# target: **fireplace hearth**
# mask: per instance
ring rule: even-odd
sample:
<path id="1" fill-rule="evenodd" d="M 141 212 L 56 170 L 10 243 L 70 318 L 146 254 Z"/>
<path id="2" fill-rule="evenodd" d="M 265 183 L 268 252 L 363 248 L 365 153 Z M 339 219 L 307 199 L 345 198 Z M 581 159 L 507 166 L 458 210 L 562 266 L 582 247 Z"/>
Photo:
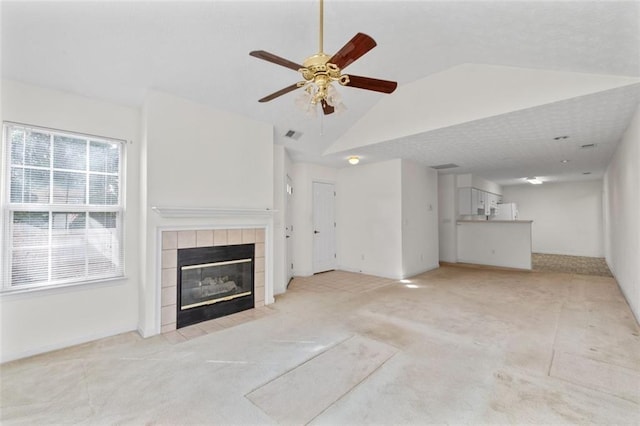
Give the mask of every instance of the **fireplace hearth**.
<path id="1" fill-rule="evenodd" d="M 254 268 L 255 244 L 240 244 L 233 245 L 190 248 L 178 250 L 177 283 L 176 327 L 179 328 L 249 309 L 254 308 Z"/>

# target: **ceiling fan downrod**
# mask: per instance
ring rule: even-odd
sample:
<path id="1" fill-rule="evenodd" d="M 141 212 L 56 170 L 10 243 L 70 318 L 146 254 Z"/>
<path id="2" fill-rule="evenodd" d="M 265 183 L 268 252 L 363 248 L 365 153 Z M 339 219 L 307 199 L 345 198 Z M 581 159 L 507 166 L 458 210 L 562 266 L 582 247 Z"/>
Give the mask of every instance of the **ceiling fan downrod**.
<path id="1" fill-rule="evenodd" d="M 324 16 L 323 10 L 324 12 L 323 4 L 323 0 L 320 0 L 320 6 L 319 4 L 320 9 L 319 18 L 319 54 L 323 53 L 323 14 Z"/>

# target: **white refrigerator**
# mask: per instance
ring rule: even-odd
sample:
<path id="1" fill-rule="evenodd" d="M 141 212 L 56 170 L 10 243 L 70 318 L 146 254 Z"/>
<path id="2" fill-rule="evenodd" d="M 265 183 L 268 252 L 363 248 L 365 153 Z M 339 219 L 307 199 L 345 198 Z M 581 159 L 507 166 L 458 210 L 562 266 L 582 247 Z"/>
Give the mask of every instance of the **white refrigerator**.
<path id="1" fill-rule="evenodd" d="M 516 203 L 505 203 L 501 204 L 497 204 L 496 213 L 489 218 L 492 220 L 518 220 L 518 212 L 517 208 Z"/>

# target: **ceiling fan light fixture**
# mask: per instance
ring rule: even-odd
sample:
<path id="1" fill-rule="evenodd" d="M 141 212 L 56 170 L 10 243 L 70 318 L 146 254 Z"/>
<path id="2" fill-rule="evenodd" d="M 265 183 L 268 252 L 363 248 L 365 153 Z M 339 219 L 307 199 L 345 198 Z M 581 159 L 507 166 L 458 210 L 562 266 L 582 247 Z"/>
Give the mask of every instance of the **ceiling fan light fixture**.
<path id="1" fill-rule="evenodd" d="M 314 98 L 315 94 L 312 85 L 307 85 L 303 91 L 295 99 L 295 104 L 297 108 L 303 112 L 309 117 L 313 118 L 317 117 L 317 102 L 314 102 Z"/>
<path id="2" fill-rule="evenodd" d="M 327 93 L 326 100 L 329 105 L 333 107 L 336 107 L 342 103 L 342 97 L 338 91 L 330 82 L 327 87 Z"/>
<path id="3" fill-rule="evenodd" d="M 341 115 L 343 113 L 348 110 L 348 109 L 344 103 L 341 102 L 336 105 L 335 104 L 334 110 L 337 115 Z"/>
<path id="4" fill-rule="evenodd" d="M 259 102 L 268 102 L 278 97 L 300 88 L 304 87 L 310 96 L 309 103 L 314 106 L 320 102 L 324 115 L 333 114 L 336 110 L 341 111 L 346 110 L 338 94 L 331 86 L 332 81 L 344 86 L 390 94 L 397 88 L 397 82 L 353 75 L 342 74 L 343 70 L 376 46 L 376 42 L 369 36 L 363 33 L 358 33 L 333 55 L 326 54 L 323 50 L 324 17 L 323 0 L 320 0 L 319 27 L 319 49 L 317 53 L 306 58 L 302 65 L 262 50 L 252 51 L 248 54 L 254 57 L 294 70 L 301 74 L 303 80 L 282 89 L 260 99 Z M 301 109 L 308 111 L 310 107 L 296 100 L 296 104 L 302 104 Z"/>
<path id="5" fill-rule="evenodd" d="M 326 102 L 329 106 L 333 107 L 336 114 L 341 114 L 348 109 L 342 101 L 342 96 L 338 90 L 330 83 L 327 88 L 327 93 Z"/>

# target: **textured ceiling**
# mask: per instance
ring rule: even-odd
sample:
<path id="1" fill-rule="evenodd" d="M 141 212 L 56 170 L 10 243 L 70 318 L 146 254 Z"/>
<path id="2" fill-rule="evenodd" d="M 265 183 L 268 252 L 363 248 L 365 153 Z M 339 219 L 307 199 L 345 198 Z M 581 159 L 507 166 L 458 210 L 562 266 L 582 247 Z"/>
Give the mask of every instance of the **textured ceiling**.
<path id="1" fill-rule="evenodd" d="M 364 162 L 372 162 L 388 158 L 402 158 L 420 162 L 430 166 L 453 163 L 461 167 L 442 170 L 441 173 L 473 173 L 503 185 L 523 183 L 523 177 L 535 176 L 547 181 L 572 180 L 601 178 L 610 159 L 640 100 L 640 84 L 592 94 L 539 107 L 531 108 L 440 129 L 425 133 L 358 148 L 351 152 L 361 156 Z M 570 136 L 566 139 L 555 140 L 557 136 Z M 594 148 L 581 148 L 581 146 L 595 144 Z M 341 159 L 344 155 L 334 154 L 335 159 Z M 560 160 L 569 160 L 566 164 Z"/>
<path id="2" fill-rule="evenodd" d="M 295 161 L 308 161 L 342 167 L 345 163 L 340 156 L 321 157 L 322 153 L 354 125 L 383 95 L 350 88 L 341 89 L 348 110 L 340 116 L 309 119 L 295 109 L 293 93 L 263 105 L 256 100 L 300 79 L 295 72 L 248 56 L 250 50 L 263 49 L 297 62 L 317 51 L 317 1 L 279 1 L 203 1 L 7 2 L 1 2 L 2 77 L 131 105 L 140 105 L 150 87 L 273 124 L 276 142 L 286 145 Z M 358 31 L 371 35 L 379 45 L 347 70 L 355 74 L 399 81 L 400 86 L 464 63 L 488 64 L 583 73 L 640 76 L 640 22 L 638 2 L 527 1 L 455 2 L 406 1 L 325 1 L 325 49 L 332 54 Z M 417 158 L 431 165 L 446 162 L 463 162 L 468 152 L 476 160 L 464 169 L 504 182 L 526 174 L 522 168 L 531 164 L 554 179 L 573 179 L 580 169 L 591 167 L 595 175 L 601 174 L 638 100 L 636 88 L 626 88 L 466 123 L 392 143 L 385 143 L 370 147 L 369 157 Z M 579 140 L 598 140 L 598 146 L 591 163 L 575 158 L 563 168 L 551 165 L 562 153 L 546 139 L 557 130 L 572 135 L 569 144 Z M 303 133 L 299 140 L 292 141 L 283 137 L 289 128 Z M 587 123 L 578 116 L 603 117 Z M 605 100 L 604 106 L 593 100 L 600 96 Z"/>

